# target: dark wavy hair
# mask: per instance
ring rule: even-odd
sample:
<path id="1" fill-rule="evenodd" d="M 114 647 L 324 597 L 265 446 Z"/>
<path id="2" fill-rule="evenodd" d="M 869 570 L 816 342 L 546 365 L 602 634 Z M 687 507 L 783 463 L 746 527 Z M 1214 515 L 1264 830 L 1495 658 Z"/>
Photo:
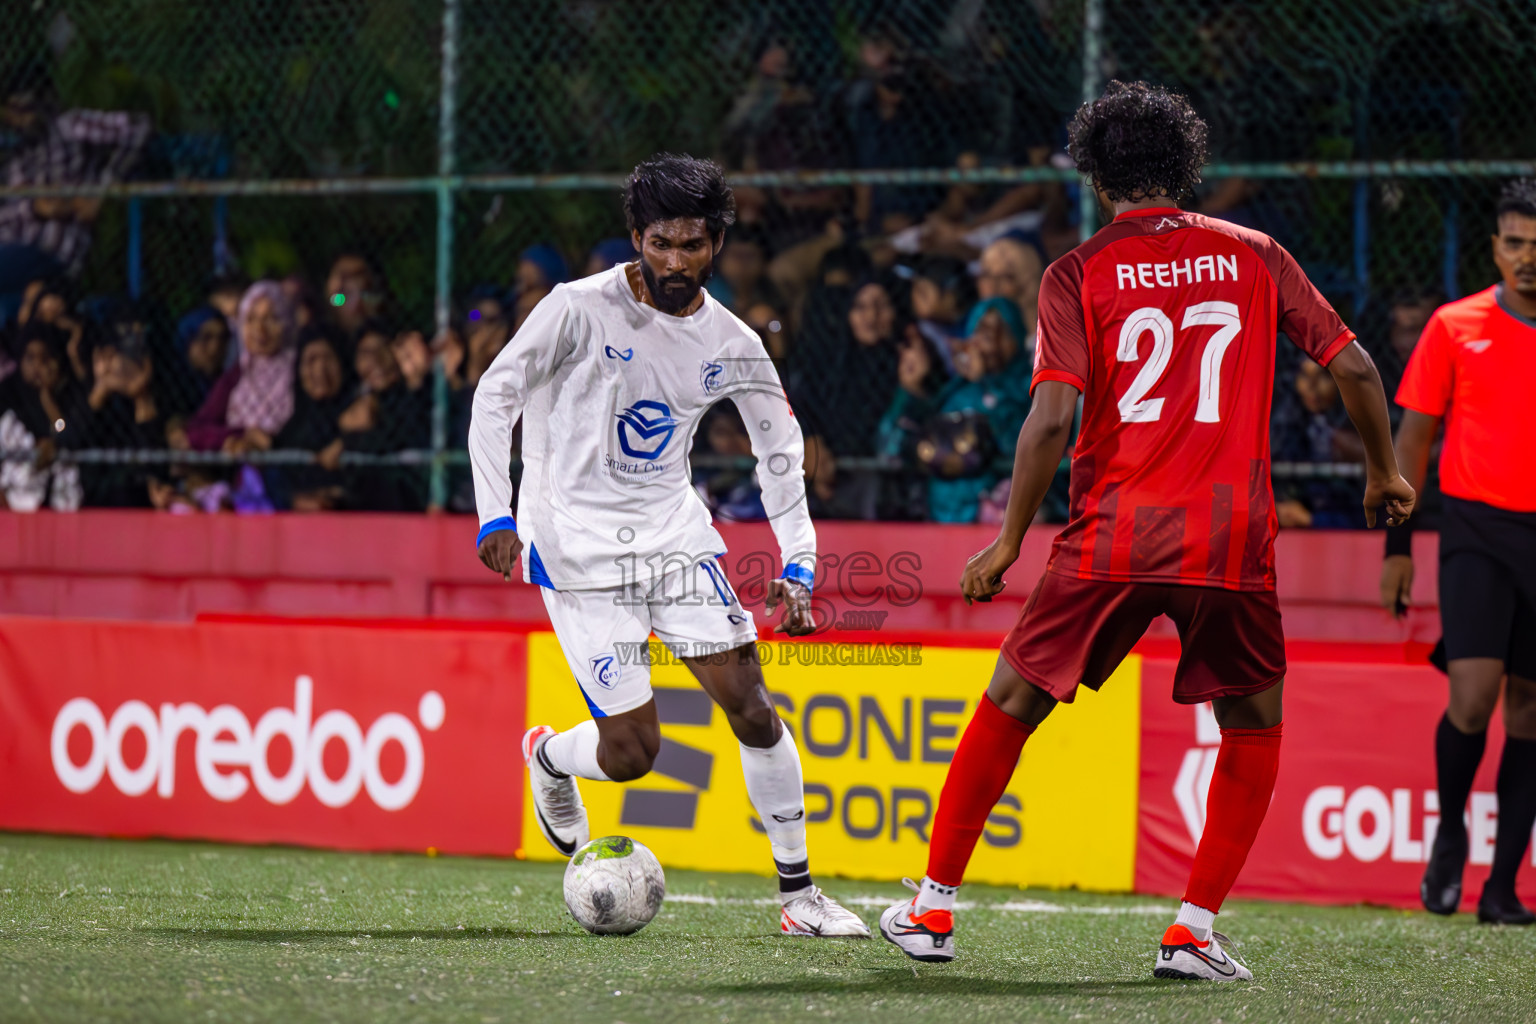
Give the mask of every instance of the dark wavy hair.
<path id="1" fill-rule="evenodd" d="M 1069 150 L 1078 170 L 1087 176 L 1110 201 L 1137 201 L 1164 195 L 1176 203 L 1190 199 L 1208 157 L 1208 127 L 1184 96 L 1147 83 L 1112 81 L 1100 98 L 1079 107 L 1069 127 Z"/>
<path id="2" fill-rule="evenodd" d="M 717 237 L 736 220 L 736 208 L 734 196 L 719 165 L 709 160 L 697 159 L 687 155 L 660 153 L 637 165 L 626 180 L 623 195 L 623 205 L 628 227 L 643 234 L 647 227 L 657 222 L 681 218 L 703 218 L 710 235 Z"/>
<path id="3" fill-rule="evenodd" d="M 1501 191 L 1494 216 L 1496 221 L 1507 213 L 1514 213 L 1526 217 L 1536 218 L 1536 178 L 1526 178 L 1509 181 Z"/>

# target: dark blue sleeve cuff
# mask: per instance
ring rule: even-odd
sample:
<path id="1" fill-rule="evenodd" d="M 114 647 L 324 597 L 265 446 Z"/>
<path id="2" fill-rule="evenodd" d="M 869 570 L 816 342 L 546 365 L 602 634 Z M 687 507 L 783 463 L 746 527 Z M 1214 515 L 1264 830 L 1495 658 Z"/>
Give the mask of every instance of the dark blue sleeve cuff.
<path id="1" fill-rule="evenodd" d="M 781 578 L 794 581 L 802 585 L 809 591 L 813 589 L 814 581 L 814 574 L 806 567 L 795 562 L 785 567 Z"/>
<path id="2" fill-rule="evenodd" d="M 516 523 L 512 517 L 508 516 L 495 519 L 481 526 L 477 535 L 476 542 L 477 549 L 490 534 L 505 530 L 516 531 Z"/>

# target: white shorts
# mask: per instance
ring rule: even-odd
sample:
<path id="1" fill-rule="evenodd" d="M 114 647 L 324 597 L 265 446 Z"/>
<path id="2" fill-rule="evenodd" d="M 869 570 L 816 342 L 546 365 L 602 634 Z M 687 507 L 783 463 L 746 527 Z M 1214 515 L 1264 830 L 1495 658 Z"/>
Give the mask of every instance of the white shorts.
<path id="1" fill-rule="evenodd" d="M 649 581 L 606 589 L 557 591 L 542 587 L 542 595 L 555 632 L 568 663 L 595 719 L 638 709 L 652 699 L 647 645 L 652 632 L 676 657 L 705 657 L 756 642 L 756 630 L 752 615 L 741 604 L 718 559 L 711 559 L 666 573 L 654 585 Z"/>

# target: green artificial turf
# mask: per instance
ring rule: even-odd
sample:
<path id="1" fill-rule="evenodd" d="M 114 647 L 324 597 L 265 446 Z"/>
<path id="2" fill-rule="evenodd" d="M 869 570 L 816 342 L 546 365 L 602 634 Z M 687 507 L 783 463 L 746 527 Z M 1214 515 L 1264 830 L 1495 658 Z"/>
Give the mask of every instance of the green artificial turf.
<path id="1" fill-rule="evenodd" d="M 632 937 L 589 937 L 567 917 L 560 895 L 561 866 L 499 861 L 0 834 L 0 1021 L 123 1020 L 222 1021 L 381 1020 L 682 1022 L 763 1020 L 1026 1021 L 1536 1020 L 1536 932 L 1479 926 L 1465 915 L 1449 920 L 1388 910 L 1235 903 L 1219 920 L 1257 976 L 1253 985 L 1159 982 L 1149 976 L 1157 940 L 1174 910 L 1170 899 L 967 887 L 961 898 L 978 906 L 959 913 L 958 961 L 947 965 L 913 964 L 883 941 L 781 939 L 767 878 L 675 871 L 668 876 L 669 900 L 651 926 Z M 828 891 L 849 900 L 892 900 L 904 891 L 895 886 L 825 880 Z M 853 903 L 873 922 L 878 906 Z"/>

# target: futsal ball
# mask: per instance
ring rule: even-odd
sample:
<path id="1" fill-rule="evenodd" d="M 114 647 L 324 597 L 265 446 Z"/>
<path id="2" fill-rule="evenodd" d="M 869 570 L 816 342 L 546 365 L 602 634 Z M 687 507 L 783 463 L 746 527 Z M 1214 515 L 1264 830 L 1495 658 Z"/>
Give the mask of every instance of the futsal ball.
<path id="1" fill-rule="evenodd" d="M 574 854 L 564 874 L 564 899 L 573 918 L 586 930 L 595 934 L 632 934 L 654 919 L 665 897 L 665 882 L 662 868 L 654 854 L 642 844 L 622 835 L 593 839 Z"/>

